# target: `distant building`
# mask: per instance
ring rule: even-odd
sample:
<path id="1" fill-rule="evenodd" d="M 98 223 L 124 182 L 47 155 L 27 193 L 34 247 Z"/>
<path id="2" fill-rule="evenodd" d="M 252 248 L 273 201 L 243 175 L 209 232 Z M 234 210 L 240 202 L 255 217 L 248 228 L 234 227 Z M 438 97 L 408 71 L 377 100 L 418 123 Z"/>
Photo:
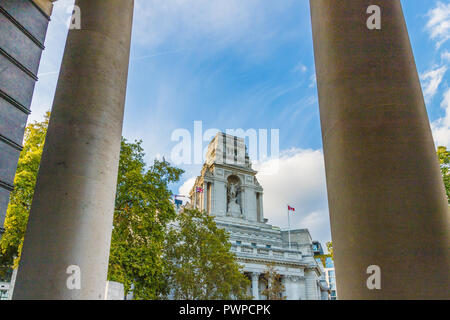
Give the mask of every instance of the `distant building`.
<path id="1" fill-rule="evenodd" d="M 8 300 L 9 293 L 10 283 L 6 282 L 0 282 L 0 300 Z"/>
<path id="2" fill-rule="evenodd" d="M 13 269 L 15 270 L 8 270 L 2 278 L 0 278 L 0 300 L 11 300 L 12 298 L 13 289 L 17 273 L 17 269 Z"/>
<path id="3" fill-rule="evenodd" d="M 191 202 L 190 206 L 205 211 L 214 216 L 218 226 L 225 229 L 230 235 L 231 244 L 238 261 L 244 268 L 244 272 L 252 282 L 248 294 L 253 295 L 256 300 L 266 298 L 261 294 L 265 287 L 262 277 L 267 268 L 267 264 L 274 263 L 276 271 L 282 276 L 282 281 L 285 287 L 284 295 L 290 300 L 314 300 L 327 299 L 329 289 L 324 277 L 324 269 L 314 258 L 312 239 L 307 229 L 291 230 L 291 245 L 288 244 L 288 231 L 283 231 L 279 228 L 268 224 L 268 220 L 264 218 L 263 205 L 263 187 L 259 184 L 247 153 L 244 139 L 222 133 L 218 133 L 209 145 L 205 163 L 190 193 Z"/>
<path id="4" fill-rule="evenodd" d="M 325 254 L 321 245 L 319 241 L 313 241 L 313 245 L 314 255 L 317 262 L 323 266 L 324 271 L 325 279 L 330 289 L 330 300 L 337 300 L 336 278 L 335 275 L 334 262 L 330 253 Z"/>

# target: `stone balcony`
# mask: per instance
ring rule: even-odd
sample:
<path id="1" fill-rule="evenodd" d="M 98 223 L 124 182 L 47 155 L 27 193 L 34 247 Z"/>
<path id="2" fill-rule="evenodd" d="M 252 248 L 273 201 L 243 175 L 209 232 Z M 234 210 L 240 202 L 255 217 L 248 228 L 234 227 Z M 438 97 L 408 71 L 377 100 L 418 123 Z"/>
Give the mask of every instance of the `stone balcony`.
<path id="1" fill-rule="evenodd" d="M 292 249 L 278 248 L 268 248 L 261 246 L 254 246 L 246 244 L 232 244 L 231 249 L 238 257 L 257 258 L 262 259 L 266 258 L 272 260 L 277 260 L 277 259 L 290 262 L 297 263 L 301 262 L 306 263 L 303 258 L 302 252 L 297 250 Z"/>

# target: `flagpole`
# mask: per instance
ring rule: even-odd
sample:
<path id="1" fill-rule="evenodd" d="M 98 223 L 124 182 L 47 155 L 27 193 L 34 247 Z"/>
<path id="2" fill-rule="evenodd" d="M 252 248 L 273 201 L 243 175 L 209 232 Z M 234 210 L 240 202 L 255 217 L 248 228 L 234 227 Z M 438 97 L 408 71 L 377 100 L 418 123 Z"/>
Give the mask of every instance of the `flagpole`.
<path id="1" fill-rule="evenodd" d="M 291 249 L 291 243 L 290 228 L 291 230 L 290 224 L 290 220 L 289 207 L 287 208 L 288 220 L 288 235 L 289 249 Z"/>

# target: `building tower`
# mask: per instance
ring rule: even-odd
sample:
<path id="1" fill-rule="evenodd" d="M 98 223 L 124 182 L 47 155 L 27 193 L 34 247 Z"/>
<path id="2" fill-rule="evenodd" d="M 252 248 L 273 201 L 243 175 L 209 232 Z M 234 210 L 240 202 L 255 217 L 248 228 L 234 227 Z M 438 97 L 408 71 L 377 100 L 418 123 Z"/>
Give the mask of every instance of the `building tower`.
<path id="1" fill-rule="evenodd" d="M 205 163 L 202 169 L 201 174 L 196 180 L 194 188 L 191 191 L 190 196 L 194 203 L 195 208 L 206 211 L 212 215 L 218 218 L 231 221 L 242 220 L 250 222 L 265 223 L 263 212 L 263 188 L 258 182 L 256 176 L 256 171 L 252 169 L 251 164 L 243 138 L 232 136 L 222 133 L 218 133 L 209 144 Z M 199 188 L 203 189 L 203 192 L 196 192 Z"/>

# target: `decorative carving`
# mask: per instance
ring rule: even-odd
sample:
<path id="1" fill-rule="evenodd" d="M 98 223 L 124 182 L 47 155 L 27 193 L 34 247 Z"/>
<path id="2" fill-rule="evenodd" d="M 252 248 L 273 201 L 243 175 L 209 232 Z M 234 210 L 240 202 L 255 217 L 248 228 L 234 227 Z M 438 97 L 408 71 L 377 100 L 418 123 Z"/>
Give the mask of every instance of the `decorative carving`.
<path id="1" fill-rule="evenodd" d="M 288 275 L 287 278 L 289 281 L 294 282 L 298 282 L 302 279 L 301 278 L 300 276 Z"/>
<path id="2" fill-rule="evenodd" d="M 253 249 L 251 248 L 246 247 L 242 247 L 241 250 L 242 252 L 247 253 L 253 253 Z"/>
<path id="3" fill-rule="evenodd" d="M 265 255 L 269 255 L 269 250 L 263 249 L 258 249 L 257 252 L 259 254 Z"/>
<path id="4" fill-rule="evenodd" d="M 227 215 L 232 217 L 239 218 L 243 218 L 242 213 L 242 211 L 239 199 L 240 193 L 239 178 L 235 176 L 231 176 L 228 178 L 227 199 Z"/>

